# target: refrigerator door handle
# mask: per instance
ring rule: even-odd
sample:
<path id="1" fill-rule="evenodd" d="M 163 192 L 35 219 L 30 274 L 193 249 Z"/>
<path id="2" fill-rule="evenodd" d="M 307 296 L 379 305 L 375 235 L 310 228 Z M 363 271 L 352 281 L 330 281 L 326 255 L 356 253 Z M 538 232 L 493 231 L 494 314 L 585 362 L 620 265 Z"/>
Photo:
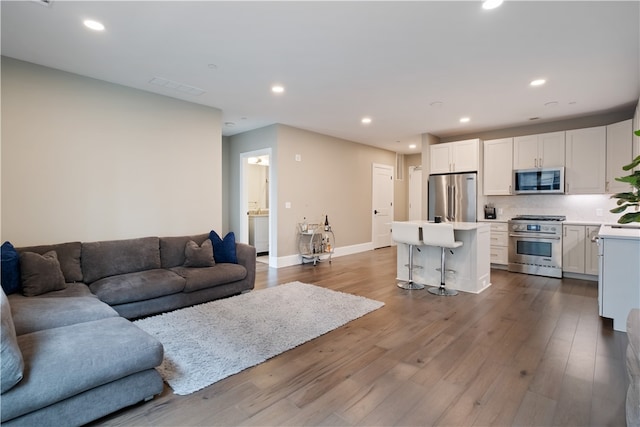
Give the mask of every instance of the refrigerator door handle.
<path id="1" fill-rule="evenodd" d="M 452 186 L 452 202 L 451 207 L 452 205 L 451 214 L 451 221 L 455 221 L 456 217 L 456 187 L 454 186 Z"/>
<path id="2" fill-rule="evenodd" d="M 446 220 L 450 220 L 451 204 L 451 186 L 449 185 L 447 185 L 447 204 L 445 214 L 445 218 Z"/>

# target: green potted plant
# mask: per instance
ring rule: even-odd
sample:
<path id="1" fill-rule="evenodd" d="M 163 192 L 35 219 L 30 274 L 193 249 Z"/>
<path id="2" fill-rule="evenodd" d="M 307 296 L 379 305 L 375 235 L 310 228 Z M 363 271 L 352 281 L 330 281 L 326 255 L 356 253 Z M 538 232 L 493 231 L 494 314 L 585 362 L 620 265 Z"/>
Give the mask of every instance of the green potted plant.
<path id="1" fill-rule="evenodd" d="M 627 212 L 618 219 L 618 223 L 623 224 L 627 224 L 633 222 L 640 222 L 640 170 L 637 170 L 626 176 L 615 178 L 616 181 L 623 182 L 630 184 L 632 187 L 631 191 L 618 193 L 611 196 L 611 198 L 617 198 L 617 207 L 609 211 L 612 213 L 621 213 L 629 208 L 632 212 Z M 636 166 L 640 165 L 640 154 L 629 164 L 621 168 L 625 171 L 632 171 Z M 640 137 L 640 130 L 638 130 L 633 133 Z"/>

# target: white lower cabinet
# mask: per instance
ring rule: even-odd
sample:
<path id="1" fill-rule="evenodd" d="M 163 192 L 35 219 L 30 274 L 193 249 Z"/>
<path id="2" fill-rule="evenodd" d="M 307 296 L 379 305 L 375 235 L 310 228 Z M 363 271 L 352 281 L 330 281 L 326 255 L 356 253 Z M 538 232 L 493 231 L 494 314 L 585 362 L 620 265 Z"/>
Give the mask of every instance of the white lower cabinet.
<path id="1" fill-rule="evenodd" d="M 505 222 L 491 222 L 490 243 L 490 260 L 492 264 L 501 265 L 508 265 L 508 224 Z"/>
<path id="2" fill-rule="evenodd" d="M 563 272 L 571 273 L 584 274 L 598 276 L 598 253 L 597 244 L 591 240 L 598 232 L 600 226 L 570 225 L 563 225 L 563 251 L 562 268 Z"/>
<path id="3" fill-rule="evenodd" d="M 265 215 L 259 216 L 250 215 L 249 218 L 249 244 L 255 247 L 257 253 L 269 252 L 269 216 Z"/>

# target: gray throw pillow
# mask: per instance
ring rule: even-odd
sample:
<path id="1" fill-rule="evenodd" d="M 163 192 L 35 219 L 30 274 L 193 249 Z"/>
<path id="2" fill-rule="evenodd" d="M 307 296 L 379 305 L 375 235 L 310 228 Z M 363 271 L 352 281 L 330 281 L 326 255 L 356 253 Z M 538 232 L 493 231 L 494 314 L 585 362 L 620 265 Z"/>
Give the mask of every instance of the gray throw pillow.
<path id="1" fill-rule="evenodd" d="M 0 318 L 1 322 L 0 349 L 0 359 L 1 365 L 0 380 L 0 392 L 4 393 L 16 385 L 23 377 L 24 364 L 21 352 L 17 342 L 16 334 L 10 306 L 8 299 L 4 291 L 0 290 Z"/>
<path id="2" fill-rule="evenodd" d="M 185 246 L 185 260 L 184 267 L 210 267 L 215 266 L 215 263 L 213 255 L 213 246 L 211 240 L 207 239 L 199 246 L 193 241 L 187 242 Z"/>
<path id="3" fill-rule="evenodd" d="M 31 252 L 23 252 L 20 256 L 20 263 L 23 292 L 24 296 L 35 296 L 53 291 L 65 289 L 66 285 L 64 277 L 55 251 L 51 251 L 42 255 Z"/>

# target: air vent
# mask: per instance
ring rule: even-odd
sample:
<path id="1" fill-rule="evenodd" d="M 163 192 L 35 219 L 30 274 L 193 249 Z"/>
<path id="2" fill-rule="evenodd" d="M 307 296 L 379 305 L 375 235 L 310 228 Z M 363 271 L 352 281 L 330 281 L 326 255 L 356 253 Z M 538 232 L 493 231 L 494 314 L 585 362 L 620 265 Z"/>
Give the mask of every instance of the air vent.
<path id="1" fill-rule="evenodd" d="M 202 89 L 174 81 L 160 77 L 153 77 L 149 82 L 149 83 L 188 94 L 196 96 L 204 95 L 206 91 Z"/>

